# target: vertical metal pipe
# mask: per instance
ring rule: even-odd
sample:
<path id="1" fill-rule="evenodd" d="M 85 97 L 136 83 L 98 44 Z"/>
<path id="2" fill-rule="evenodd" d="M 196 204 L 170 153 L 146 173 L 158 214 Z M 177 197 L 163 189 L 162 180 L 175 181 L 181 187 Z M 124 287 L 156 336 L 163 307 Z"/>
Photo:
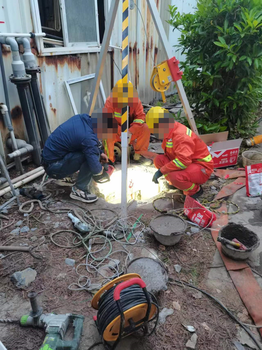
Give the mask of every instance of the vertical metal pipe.
<path id="1" fill-rule="evenodd" d="M 28 136 L 30 144 L 35 148 L 32 153 L 35 164 L 39 166 L 41 163 L 41 149 L 37 129 L 33 107 L 33 104 L 30 92 L 30 83 L 31 77 L 30 75 L 21 79 L 16 79 L 15 77 L 11 77 L 11 81 L 16 84 L 20 100 L 26 126 Z"/>
<path id="2" fill-rule="evenodd" d="M 121 214 L 122 218 L 127 218 L 127 159 L 128 137 L 128 124 L 129 120 L 128 116 L 129 112 L 129 108 L 128 106 L 122 109 L 121 128 L 121 141 L 122 155 L 121 159 L 122 169 L 121 192 Z M 129 9 L 129 0 L 122 0 L 122 78 L 123 84 L 128 85 L 128 58 L 129 52 L 128 31 Z"/>
<path id="3" fill-rule="evenodd" d="M 20 206 L 20 203 L 18 195 L 17 195 L 11 180 L 9 176 L 9 174 L 5 166 L 2 156 L 0 154 L 0 165 L 1 171 L 4 176 L 7 180 L 11 189 L 13 196 L 16 197 L 18 206 Z"/>
<path id="4" fill-rule="evenodd" d="M 36 63 L 35 57 L 31 51 L 30 42 L 28 38 L 17 38 L 17 42 L 23 45 L 24 49 L 23 59 L 26 71 L 27 74 L 31 75 L 31 86 L 30 90 L 32 98 L 33 105 L 35 112 L 36 117 L 39 131 L 43 145 L 44 145 L 46 141 L 50 134 L 50 128 L 48 122 L 44 105 L 41 96 L 38 81 L 37 73 L 41 72 L 39 68 Z"/>
<path id="5" fill-rule="evenodd" d="M 0 65 L 2 77 L 3 86 L 4 90 L 5 100 L 7 108 L 7 111 L 4 116 L 5 126 L 9 129 L 10 133 L 10 136 L 12 140 L 12 149 L 13 151 L 17 150 L 17 146 L 16 142 L 13 128 L 10 116 L 10 106 L 8 90 L 7 85 L 3 59 L 2 52 L 2 44 L 0 44 Z M 24 172 L 20 158 L 16 158 L 15 161 L 16 169 L 22 174 Z M 6 123 L 7 121 L 8 125 Z"/>
<path id="6" fill-rule="evenodd" d="M 39 129 L 40 134 L 42 142 L 42 146 L 43 146 L 50 135 L 50 129 L 46 115 L 45 110 L 45 109 L 42 98 L 40 92 L 37 75 L 37 71 L 32 69 L 30 70 L 26 70 L 31 76 L 31 85 L 32 97 L 34 101 Z"/>
<path id="7" fill-rule="evenodd" d="M 10 111 L 10 105 L 8 91 L 6 79 L 6 75 L 5 74 L 3 58 L 2 53 L 2 44 L 0 44 L 0 63 L 2 78 L 3 86 L 4 90 L 5 98 L 6 105 L 9 111 Z"/>

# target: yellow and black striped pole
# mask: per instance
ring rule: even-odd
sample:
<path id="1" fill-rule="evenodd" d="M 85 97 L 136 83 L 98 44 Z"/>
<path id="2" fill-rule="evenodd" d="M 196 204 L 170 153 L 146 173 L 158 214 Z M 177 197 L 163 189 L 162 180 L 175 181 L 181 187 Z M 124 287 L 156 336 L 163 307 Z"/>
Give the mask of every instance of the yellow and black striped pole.
<path id="1" fill-rule="evenodd" d="M 129 0 L 122 0 L 122 81 L 124 86 L 128 84 L 128 57 L 129 52 L 128 31 L 129 9 Z M 122 109 L 122 123 L 121 121 L 122 126 L 121 131 L 127 133 L 128 125 L 128 107 L 126 107 Z"/>
<path id="2" fill-rule="evenodd" d="M 127 218 L 127 159 L 128 137 L 128 105 L 122 109 L 121 128 L 121 141 L 122 155 L 121 159 L 122 163 L 122 175 L 121 198 L 121 206 L 122 218 Z M 128 56 L 129 52 L 128 31 L 129 9 L 129 0 L 122 0 L 122 72 L 123 92 L 123 96 L 126 91 L 128 95 Z"/>

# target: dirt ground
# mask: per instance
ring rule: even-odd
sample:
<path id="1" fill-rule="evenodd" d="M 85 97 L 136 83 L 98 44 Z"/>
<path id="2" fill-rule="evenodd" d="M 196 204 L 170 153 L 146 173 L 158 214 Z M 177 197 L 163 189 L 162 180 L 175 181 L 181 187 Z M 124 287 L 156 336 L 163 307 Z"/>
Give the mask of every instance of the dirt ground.
<path id="1" fill-rule="evenodd" d="M 76 271 L 76 266 L 86 260 L 82 258 L 86 253 L 86 249 L 82 246 L 71 248 L 62 248 L 55 245 L 50 239 L 50 235 L 57 231 L 63 231 L 56 241 L 63 245 L 71 245 L 73 236 L 69 232 L 65 233 L 64 230 L 74 230 L 73 225 L 67 215 L 68 210 L 58 213 L 62 208 L 77 209 L 69 198 L 70 188 L 59 188 L 51 183 L 46 190 L 51 194 L 49 210 L 41 210 L 37 204 L 28 217 L 20 213 L 15 205 L 7 211 L 9 220 L 2 220 L 2 225 L 0 239 L 0 245 L 35 246 L 34 252 L 42 257 L 39 260 L 27 253 L 11 253 L 4 252 L 0 259 L 0 319 L 17 319 L 30 310 L 27 294 L 31 290 L 39 293 L 39 301 L 45 313 L 54 312 L 59 314 L 66 313 L 75 313 L 85 316 L 85 323 L 80 350 L 86 350 L 92 345 L 93 341 L 88 335 L 91 322 L 95 312 L 91 307 L 91 302 L 93 294 L 85 290 L 75 291 L 67 287 L 75 288 L 79 277 L 77 272 L 92 278 L 96 282 L 103 282 L 93 273 L 88 273 L 83 267 Z M 184 328 L 182 324 L 194 326 L 198 337 L 197 344 L 199 350 L 226 350 L 235 349 L 233 341 L 236 337 L 238 329 L 235 324 L 224 311 L 208 298 L 191 289 L 179 287 L 174 281 L 178 280 L 190 283 L 207 291 L 214 292 L 206 283 L 207 278 L 214 256 L 216 249 L 209 230 L 202 231 L 190 236 L 185 234 L 177 245 L 173 247 L 164 247 L 156 241 L 148 229 L 135 245 L 125 245 L 129 252 L 135 255 L 141 254 L 143 248 L 155 250 L 167 269 L 170 282 L 167 290 L 160 292 L 157 298 L 161 310 L 165 307 L 174 309 L 174 313 L 168 317 L 164 324 L 158 326 L 155 334 L 148 338 L 138 339 L 129 349 L 143 350 L 156 349 L 162 350 L 177 349 L 185 349 L 186 342 L 191 338 L 191 334 Z M 40 348 L 45 335 L 43 330 L 23 328 L 15 324 L 0 324 L 0 339 L 8 350 L 27 350 Z M 243 314 L 245 309 L 235 289 L 217 291 L 216 296 L 236 315 Z M 23 290 L 18 289 L 9 279 L 14 272 L 23 270 L 29 267 L 37 271 L 36 280 Z M 141 220 L 146 228 L 152 218 L 160 213 L 154 209 L 152 202 L 140 205 L 134 204 L 129 205 L 129 214 L 136 218 L 143 214 Z M 87 209 L 97 209 L 94 215 L 102 215 L 104 223 L 111 219 L 113 214 L 106 209 L 111 209 L 120 214 L 120 205 L 111 205 L 100 199 L 97 203 L 91 206 L 81 203 L 81 207 Z M 21 227 L 28 226 L 31 231 L 18 235 L 10 234 L 19 220 L 23 220 Z M 113 257 L 120 260 L 121 270 L 125 271 L 126 254 L 118 253 Z M 113 241 L 113 251 L 123 249 L 123 243 Z M 74 259 L 76 263 L 75 267 L 69 266 L 64 262 L 66 258 Z M 180 273 L 176 272 L 174 268 L 175 263 L 181 265 L 182 269 Z M 214 185 L 214 180 L 218 186 L 219 181 L 212 179 L 207 186 Z M 175 202 L 176 208 L 180 208 L 183 204 Z M 175 302 L 179 304 L 180 310 L 174 308 Z M 93 244 L 101 248 L 101 243 Z M 29 200 L 22 197 L 21 202 Z M 211 191 L 206 191 L 208 198 Z M 120 346 L 119 349 L 127 349 Z"/>

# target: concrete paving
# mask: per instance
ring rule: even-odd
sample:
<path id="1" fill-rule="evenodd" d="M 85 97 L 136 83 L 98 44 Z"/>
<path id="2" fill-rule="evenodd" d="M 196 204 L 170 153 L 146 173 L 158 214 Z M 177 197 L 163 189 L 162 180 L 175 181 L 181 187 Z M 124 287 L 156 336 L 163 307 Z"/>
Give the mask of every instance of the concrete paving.
<path id="1" fill-rule="evenodd" d="M 241 224 L 258 235 L 261 243 L 262 243 L 262 201 L 260 197 L 250 198 L 252 197 L 247 197 L 246 192 L 246 188 L 244 187 L 233 195 L 232 201 L 240 206 L 240 212 L 230 217 L 230 222 Z M 248 261 L 251 267 L 255 268 L 258 272 L 262 274 L 262 244 L 252 253 L 252 254 Z"/>

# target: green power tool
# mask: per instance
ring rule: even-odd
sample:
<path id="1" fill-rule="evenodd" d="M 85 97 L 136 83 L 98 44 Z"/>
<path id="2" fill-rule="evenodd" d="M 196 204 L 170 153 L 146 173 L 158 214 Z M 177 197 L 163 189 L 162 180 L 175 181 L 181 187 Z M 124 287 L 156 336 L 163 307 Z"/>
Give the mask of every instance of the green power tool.
<path id="1" fill-rule="evenodd" d="M 44 342 L 40 349 L 41 350 L 78 350 L 80 341 L 83 327 L 84 317 L 80 315 L 68 314 L 62 314 L 58 315 L 51 313 L 47 314 L 43 314 L 43 310 L 39 306 L 37 300 L 37 293 L 31 291 L 28 295 L 31 304 L 32 310 L 29 315 L 25 315 L 21 317 L 20 322 L 20 326 L 30 326 L 35 327 L 44 328 L 47 334 L 45 338 Z M 72 324 L 74 328 L 74 334 L 73 339 L 69 340 L 64 340 L 65 335 L 70 324 Z"/>

